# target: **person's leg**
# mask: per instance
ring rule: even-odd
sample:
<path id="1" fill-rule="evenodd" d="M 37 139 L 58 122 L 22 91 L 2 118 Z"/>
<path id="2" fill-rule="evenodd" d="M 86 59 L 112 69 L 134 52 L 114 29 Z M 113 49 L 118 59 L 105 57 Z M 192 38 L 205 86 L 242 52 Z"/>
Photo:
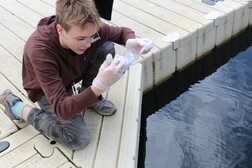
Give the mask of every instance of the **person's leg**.
<path id="1" fill-rule="evenodd" d="M 85 88 L 89 87 L 96 76 L 102 63 L 105 61 L 106 57 L 109 53 L 114 57 L 115 56 L 115 52 L 114 45 L 112 42 L 107 42 L 105 43 L 96 49 L 95 53 L 93 54 L 88 66 L 86 73 L 84 75 L 82 82 L 82 86 L 81 90 L 85 90 Z M 116 108 L 113 103 L 110 100 L 104 99 L 103 100 L 89 107 L 91 108 L 101 115 L 105 115 L 108 116 L 113 114 L 116 112 Z"/>
<path id="2" fill-rule="evenodd" d="M 85 147 L 89 143 L 90 139 L 90 133 L 84 120 L 81 115 L 77 115 L 68 120 L 63 120 L 58 117 L 53 111 L 44 95 L 38 102 L 41 107 L 41 110 L 27 105 L 23 108 L 21 114 L 22 118 L 34 127 L 34 128 L 57 141 L 58 142 L 67 145 L 70 149 L 75 150 L 81 149 Z M 21 117 L 14 116 L 15 112 L 12 107 L 16 105 L 18 101 L 22 103 L 21 99 L 15 95 L 9 90 L 3 93 L 0 97 L 0 103 L 5 106 L 5 111 L 6 115 L 13 119 L 17 119 L 18 121 Z"/>
<path id="3" fill-rule="evenodd" d="M 31 112 L 28 117 L 28 123 L 32 125 L 39 131 L 47 135 L 52 138 L 58 142 L 65 144 L 71 149 L 76 150 L 84 148 L 89 142 L 90 140 L 90 133 L 86 124 L 82 116 L 79 114 L 67 120 L 64 120 L 58 117 L 53 111 L 53 110 L 44 95 L 38 102 L 38 103 L 42 110 L 39 110 L 34 108 Z"/>

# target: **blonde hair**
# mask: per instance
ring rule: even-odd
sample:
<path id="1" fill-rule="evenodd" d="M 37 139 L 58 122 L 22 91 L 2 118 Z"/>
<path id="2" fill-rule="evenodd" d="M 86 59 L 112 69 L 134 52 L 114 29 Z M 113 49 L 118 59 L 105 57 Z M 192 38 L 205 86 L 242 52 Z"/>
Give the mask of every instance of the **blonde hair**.
<path id="1" fill-rule="evenodd" d="M 100 28 L 101 24 L 100 16 L 99 15 L 93 0 L 57 0 L 56 3 L 56 20 L 57 24 L 59 24 L 68 32 L 70 29 L 72 25 L 81 25 L 84 29 L 86 24 L 89 23 L 95 24 L 98 30 Z"/>

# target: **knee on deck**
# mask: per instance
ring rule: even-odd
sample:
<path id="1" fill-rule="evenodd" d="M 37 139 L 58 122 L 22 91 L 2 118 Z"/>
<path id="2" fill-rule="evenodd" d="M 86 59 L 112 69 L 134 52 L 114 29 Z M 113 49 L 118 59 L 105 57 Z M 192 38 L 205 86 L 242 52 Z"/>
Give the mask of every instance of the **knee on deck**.
<path id="1" fill-rule="evenodd" d="M 78 137 L 73 137 L 72 135 L 68 135 L 72 138 L 68 139 L 68 140 L 65 144 L 72 150 L 79 150 L 84 148 L 89 144 L 91 137 L 90 133 L 88 134 L 83 135 L 83 134 Z"/>

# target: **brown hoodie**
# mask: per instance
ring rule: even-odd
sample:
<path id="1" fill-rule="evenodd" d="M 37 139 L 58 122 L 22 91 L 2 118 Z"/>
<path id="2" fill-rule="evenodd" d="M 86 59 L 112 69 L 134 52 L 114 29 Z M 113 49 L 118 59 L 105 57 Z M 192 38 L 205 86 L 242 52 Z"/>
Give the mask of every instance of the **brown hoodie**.
<path id="1" fill-rule="evenodd" d="M 66 88 L 71 88 L 73 81 L 77 82 L 81 79 L 82 75 L 85 71 L 88 62 L 93 53 L 98 46 L 107 41 L 111 41 L 120 44 L 125 45 L 128 38 L 135 38 L 134 32 L 128 28 L 110 26 L 104 23 L 102 27 L 98 32 L 101 38 L 101 39 L 91 45 L 91 47 L 85 51 L 82 55 L 78 55 L 71 50 L 62 47 L 59 42 L 59 37 L 56 29 L 55 16 L 50 16 L 39 21 L 37 28 L 27 41 L 24 48 L 22 76 L 23 78 L 23 85 L 28 94 L 28 97 L 34 102 L 38 101 L 44 94 L 57 115 L 63 119 L 68 119 L 80 112 L 92 104 L 98 102 L 101 97 L 97 98 L 92 91 L 90 87 L 79 94 L 71 96 L 67 95 Z"/>

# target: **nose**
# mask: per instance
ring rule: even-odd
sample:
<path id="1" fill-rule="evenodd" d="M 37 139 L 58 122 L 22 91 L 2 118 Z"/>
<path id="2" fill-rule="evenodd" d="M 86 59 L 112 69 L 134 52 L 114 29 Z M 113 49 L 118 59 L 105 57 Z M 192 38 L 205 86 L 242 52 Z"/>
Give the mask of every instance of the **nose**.
<path id="1" fill-rule="evenodd" d="M 91 45 L 91 43 L 85 43 L 87 44 L 83 44 L 79 47 L 83 49 L 84 47 L 86 49 L 90 47 Z"/>
<path id="2" fill-rule="evenodd" d="M 91 45 L 91 43 L 87 43 L 86 46 L 89 48 Z"/>

